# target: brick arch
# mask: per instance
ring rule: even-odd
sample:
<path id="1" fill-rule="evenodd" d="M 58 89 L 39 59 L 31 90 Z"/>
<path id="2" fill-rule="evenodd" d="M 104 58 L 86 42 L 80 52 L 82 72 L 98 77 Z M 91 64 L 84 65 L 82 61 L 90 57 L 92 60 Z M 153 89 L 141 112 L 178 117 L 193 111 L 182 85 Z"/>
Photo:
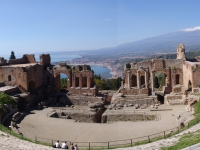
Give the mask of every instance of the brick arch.
<path id="1" fill-rule="evenodd" d="M 64 74 L 68 77 L 67 88 L 73 87 L 72 86 L 72 78 L 71 71 L 70 71 L 66 69 L 67 70 L 61 69 L 56 69 L 54 72 L 54 78 L 57 78 L 59 76 L 57 75 Z"/>

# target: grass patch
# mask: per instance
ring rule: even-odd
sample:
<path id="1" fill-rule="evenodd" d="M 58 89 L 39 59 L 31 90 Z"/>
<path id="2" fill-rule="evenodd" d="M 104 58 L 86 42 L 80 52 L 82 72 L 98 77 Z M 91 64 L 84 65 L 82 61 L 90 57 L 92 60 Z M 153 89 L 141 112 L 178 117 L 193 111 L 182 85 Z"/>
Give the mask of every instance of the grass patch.
<path id="1" fill-rule="evenodd" d="M 169 147 L 164 147 L 160 149 L 163 150 L 178 150 L 191 146 L 200 142 L 200 132 L 198 131 L 194 133 L 189 133 L 185 135 L 182 136 L 179 140 L 179 142 L 174 145 Z"/>

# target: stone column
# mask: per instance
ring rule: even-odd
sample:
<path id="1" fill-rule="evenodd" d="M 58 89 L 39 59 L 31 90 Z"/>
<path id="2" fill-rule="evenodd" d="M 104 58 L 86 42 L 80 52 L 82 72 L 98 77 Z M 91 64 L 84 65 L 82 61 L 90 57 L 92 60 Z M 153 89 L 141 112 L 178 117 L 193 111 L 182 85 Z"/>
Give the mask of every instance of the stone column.
<path id="1" fill-rule="evenodd" d="M 145 71 L 145 88 L 148 88 L 148 82 L 147 71 Z"/>
<path id="2" fill-rule="evenodd" d="M 121 81 L 121 88 L 123 89 L 124 88 L 123 81 Z"/>
<path id="3" fill-rule="evenodd" d="M 137 88 L 140 89 L 140 75 L 138 70 L 137 73 Z"/>
<path id="4" fill-rule="evenodd" d="M 72 87 L 75 88 L 76 86 L 75 87 L 76 83 L 76 76 L 74 74 L 72 77 Z"/>
<path id="5" fill-rule="evenodd" d="M 128 69 L 127 74 L 128 72 L 128 87 L 130 90 L 130 71 Z"/>
<path id="6" fill-rule="evenodd" d="M 82 88 L 82 75 L 80 75 L 79 78 L 79 87 Z"/>
<path id="7" fill-rule="evenodd" d="M 87 77 L 87 86 L 89 89 L 91 84 L 90 81 L 91 83 L 90 77 Z"/>
<path id="8" fill-rule="evenodd" d="M 152 92 L 152 96 L 154 92 L 154 70 L 152 70 L 151 73 L 151 80 Z"/>

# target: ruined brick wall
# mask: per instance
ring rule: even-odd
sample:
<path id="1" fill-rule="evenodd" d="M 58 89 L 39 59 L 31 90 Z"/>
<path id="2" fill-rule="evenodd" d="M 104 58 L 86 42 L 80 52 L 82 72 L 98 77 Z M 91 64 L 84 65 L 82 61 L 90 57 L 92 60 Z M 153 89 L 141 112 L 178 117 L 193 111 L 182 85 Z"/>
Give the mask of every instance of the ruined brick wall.
<path id="1" fill-rule="evenodd" d="M 0 57 L 0 66 L 2 66 L 7 64 L 7 60 L 2 57 Z"/>
<path id="2" fill-rule="evenodd" d="M 26 63 L 26 60 L 23 56 L 22 58 L 16 59 L 11 59 L 7 62 L 10 64 L 22 64 Z"/>
<path id="3" fill-rule="evenodd" d="M 8 67 L 0 67 L 0 82 L 3 82 L 7 85 L 20 85 L 24 88 L 27 89 L 27 75 L 26 70 L 22 69 L 24 68 L 18 67 L 12 67 L 6 66 Z"/>
<path id="4" fill-rule="evenodd" d="M 155 63 L 151 60 L 144 60 L 138 63 L 138 69 L 141 65 L 142 68 L 149 68 L 151 70 L 153 67 L 153 63 Z"/>
<path id="5" fill-rule="evenodd" d="M 184 60 L 182 59 L 168 59 L 166 60 L 165 61 L 165 67 L 168 68 L 175 69 L 180 68 L 178 69 L 183 69 L 183 64 Z"/>
<path id="6" fill-rule="evenodd" d="M 165 69 L 165 67 L 164 60 L 162 59 L 155 59 L 153 60 L 154 64 L 154 70 L 159 71 L 161 71 Z"/>
<path id="7" fill-rule="evenodd" d="M 58 65 L 53 67 L 53 72 L 55 80 L 54 81 L 55 89 L 56 91 L 60 91 L 60 74 L 62 73 L 67 75 L 68 77 L 67 88 L 71 94 L 84 94 L 93 95 L 97 95 L 98 90 L 95 88 L 94 90 L 94 74 L 90 67 L 91 66 L 86 65 L 70 66 L 66 65 Z"/>
<path id="8" fill-rule="evenodd" d="M 10 64 L 20 64 L 31 63 L 35 63 L 36 62 L 35 59 L 34 54 L 25 54 L 25 56 L 24 54 L 22 58 L 15 59 L 11 59 L 7 62 Z"/>
<path id="9" fill-rule="evenodd" d="M 50 66 L 51 64 L 51 58 L 49 54 L 41 54 L 40 57 L 40 64 L 44 66 Z"/>
<path id="10" fill-rule="evenodd" d="M 196 65 L 191 67 L 191 71 L 193 75 L 192 77 L 193 79 L 192 84 L 193 82 L 193 87 L 192 85 L 193 88 L 200 87 L 200 64 Z"/>
<path id="11" fill-rule="evenodd" d="M 183 73 L 184 71 L 183 77 L 184 81 L 183 79 L 183 84 L 186 88 L 187 89 L 188 89 L 188 85 L 189 81 L 193 84 L 191 85 L 195 84 L 193 82 L 193 73 L 191 64 L 187 62 L 186 61 L 183 65 Z"/>
<path id="12" fill-rule="evenodd" d="M 27 84 L 28 86 L 30 82 L 33 81 L 35 84 L 35 89 L 39 88 L 40 86 L 44 85 L 43 66 L 39 65 L 33 65 L 35 66 L 31 66 L 27 67 L 27 78 L 28 76 L 27 80 Z"/>
<path id="13" fill-rule="evenodd" d="M 72 86 L 75 87 L 87 87 L 89 88 L 94 87 L 94 75 L 92 71 L 85 70 L 87 71 L 80 71 L 72 72 Z"/>
<path id="14" fill-rule="evenodd" d="M 26 63 L 36 63 L 35 59 L 34 54 L 27 54 L 23 55 L 24 60 L 25 58 Z"/>
<path id="15" fill-rule="evenodd" d="M 64 74 L 68 77 L 67 88 L 71 88 L 72 86 L 72 72 L 70 68 L 71 67 L 67 67 L 66 65 L 64 66 L 54 66 L 52 70 L 53 73 L 55 78 L 56 78 L 56 81 L 54 83 L 56 87 L 56 89 L 60 89 L 60 83 L 57 82 L 60 81 L 60 76 L 58 79 L 58 75 L 59 77 L 62 72 Z"/>
<path id="16" fill-rule="evenodd" d="M 130 89 L 128 90 L 122 89 L 121 92 L 122 93 L 125 95 L 131 95 L 129 94 L 138 95 L 139 94 L 139 90 L 136 88 L 132 88 L 134 89 Z"/>

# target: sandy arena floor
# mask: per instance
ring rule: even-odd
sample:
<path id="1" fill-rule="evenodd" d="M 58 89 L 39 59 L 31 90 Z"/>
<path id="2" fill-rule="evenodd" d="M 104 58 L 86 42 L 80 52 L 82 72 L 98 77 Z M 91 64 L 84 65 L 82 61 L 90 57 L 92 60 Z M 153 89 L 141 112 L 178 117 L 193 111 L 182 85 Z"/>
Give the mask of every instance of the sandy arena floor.
<path id="1" fill-rule="evenodd" d="M 20 127 L 19 129 L 23 134 L 26 138 L 35 139 L 35 137 L 40 137 L 57 140 L 63 141 L 82 142 L 105 142 L 119 140 L 128 139 L 145 136 L 153 134 L 174 128 L 177 124 L 176 120 L 176 116 L 179 114 L 187 116 L 191 116 L 191 112 L 186 112 L 184 105 L 176 105 L 172 106 L 162 105 L 158 107 L 160 109 L 165 108 L 169 108 L 174 110 L 164 111 L 158 111 L 157 113 L 161 115 L 161 119 L 158 121 L 154 121 L 128 122 L 130 121 L 124 122 L 117 122 L 105 124 L 91 123 L 79 123 L 72 120 L 46 117 L 48 112 L 52 111 L 51 107 L 41 110 L 36 110 L 32 111 L 32 114 L 27 115 L 21 122 L 18 126 Z"/>

